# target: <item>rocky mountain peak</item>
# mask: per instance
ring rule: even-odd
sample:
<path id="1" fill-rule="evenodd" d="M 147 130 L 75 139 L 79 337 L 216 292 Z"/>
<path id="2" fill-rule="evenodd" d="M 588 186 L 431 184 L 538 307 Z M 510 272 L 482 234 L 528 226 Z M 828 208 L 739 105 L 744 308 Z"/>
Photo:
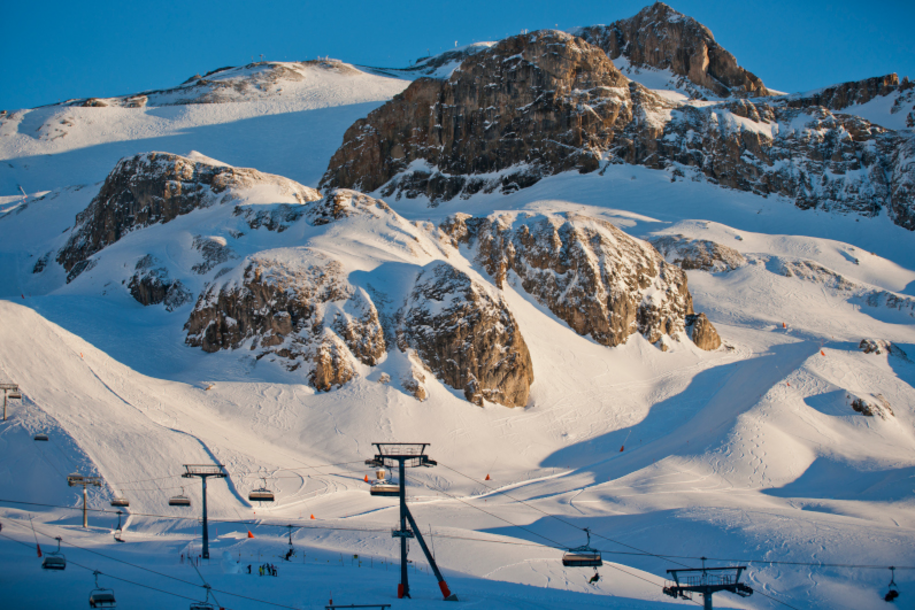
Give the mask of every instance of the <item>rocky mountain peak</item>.
<path id="1" fill-rule="evenodd" d="M 570 170 L 593 171 L 617 124 L 626 124 L 632 119 L 630 81 L 619 72 L 603 51 L 570 34 L 556 31 L 540 31 L 505 39 L 489 49 L 468 57 L 447 80 L 420 78 L 402 93 L 350 127 L 321 182 L 322 188 L 343 187 L 370 192 L 385 186 L 382 195 L 405 191 L 409 197 L 424 194 L 434 200 L 498 189 L 509 192 L 536 182 L 540 176 Z M 514 166 L 524 166 L 515 171 L 498 174 Z M 481 177 L 468 180 L 466 174 L 475 174 Z"/>
<path id="2" fill-rule="evenodd" d="M 617 21 L 608 26 L 599 25 L 576 30 L 577 35 L 601 48 L 613 59 L 624 57 L 635 67 L 648 67 L 670 71 L 718 97 L 766 96 L 770 94 L 760 79 L 750 72 L 739 66 L 734 56 L 718 44 L 710 30 L 694 19 L 678 12 L 662 2 L 656 2 L 630 18 Z"/>

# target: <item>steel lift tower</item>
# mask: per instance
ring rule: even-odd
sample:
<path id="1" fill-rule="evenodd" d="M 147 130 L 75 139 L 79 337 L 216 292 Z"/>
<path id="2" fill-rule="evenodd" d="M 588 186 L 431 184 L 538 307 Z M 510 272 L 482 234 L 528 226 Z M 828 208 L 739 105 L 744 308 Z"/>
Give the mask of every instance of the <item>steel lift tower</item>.
<path id="1" fill-rule="evenodd" d="M 206 498 L 207 482 L 207 478 L 226 478 L 228 475 L 221 464 L 208 464 L 206 465 L 185 465 L 186 472 L 181 476 L 184 478 L 200 478 L 202 482 L 202 555 L 203 559 L 209 559 L 208 541 L 207 512 L 207 502 Z"/>
<path id="2" fill-rule="evenodd" d="M 450 591 L 429 550 L 414 519 L 407 506 L 405 492 L 406 477 L 405 473 L 406 467 L 431 467 L 438 464 L 423 453 L 430 443 L 372 443 L 377 449 L 376 455 L 364 463 L 375 468 L 386 467 L 393 468 L 396 464 L 399 474 L 400 528 L 392 531 L 392 537 L 400 538 L 401 554 L 401 582 L 398 587 L 398 598 L 410 597 L 408 580 L 407 545 L 408 538 L 416 538 L 430 565 L 437 579 L 445 601 L 458 601 L 457 596 Z M 411 529 L 406 527 L 408 522 Z"/>
<path id="3" fill-rule="evenodd" d="M 67 476 L 68 485 L 71 487 L 82 486 L 83 504 L 83 522 L 82 527 L 87 529 L 87 487 L 92 486 L 97 487 L 101 487 L 101 479 L 98 477 L 89 477 L 81 475 L 77 472 Z"/>
<path id="4" fill-rule="evenodd" d="M 706 557 L 702 557 L 703 567 L 694 569 L 673 569 L 667 570 L 675 582 L 663 588 L 664 593 L 675 598 L 691 599 L 689 593 L 694 592 L 703 594 L 704 610 L 712 610 L 712 596 L 714 592 L 727 591 L 743 597 L 747 597 L 753 594 L 753 588 L 739 582 L 740 577 L 746 566 L 711 568 L 705 568 Z"/>

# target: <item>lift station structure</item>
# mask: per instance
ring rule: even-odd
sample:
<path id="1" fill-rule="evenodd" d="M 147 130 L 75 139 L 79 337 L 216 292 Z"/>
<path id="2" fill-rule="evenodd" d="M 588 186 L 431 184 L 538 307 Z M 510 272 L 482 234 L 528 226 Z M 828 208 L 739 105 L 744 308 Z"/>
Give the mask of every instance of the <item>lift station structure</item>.
<path id="1" fill-rule="evenodd" d="M 431 467 L 438 464 L 423 453 L 430 443 L 373 443 L 377 450 L 376 455 L 364 463 L 375 468 L 398 467 L 399 476 L 400 528 L 392 531 L 392 537 L 400 539 L 401 555 L 401 582 L 398 586 L 398 598 L 410 598 L 408 578 L 407 542 L 409 538 L 416 538 L 437 579 L 445 601 L 458 601 L 457 596 L 450 591 L 439 569 L 422 536 L 421 532 L 407 506 L 405 491 L 406 478 L 405 473 L 407 467 Z"/>
<path id="2" fill-rule="evenodd" d="M 207 464 L 201 465 L 185 464 L 186 472 L 181 476 L 184 478 L 200 478 L 202 482 L 202 559 L 209 559 L 208 541 L 207 512 L 207 502 L 206 498 L 207 482 L 207 478 L 226 478 L 228 475 L 221 464 Z"/>

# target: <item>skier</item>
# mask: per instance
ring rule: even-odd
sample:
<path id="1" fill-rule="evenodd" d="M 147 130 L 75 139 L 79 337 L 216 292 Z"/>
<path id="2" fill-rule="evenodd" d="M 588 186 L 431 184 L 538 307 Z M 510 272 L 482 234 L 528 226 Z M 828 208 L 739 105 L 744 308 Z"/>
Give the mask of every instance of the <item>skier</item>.
<path id="1" fill-rule="evenodd" d="M 247 566 L 247 574 L 249 574 L 249 576 L 252 572 L 251 566 L 249 563 Z"/>
<path id="2" fill-rule="evenodd" d="M 596 570 L 594 574 L 589 580 L 589 585 L 590 583 L 593 587 L 600 580 L 600 576 L 598 572 Z"/>

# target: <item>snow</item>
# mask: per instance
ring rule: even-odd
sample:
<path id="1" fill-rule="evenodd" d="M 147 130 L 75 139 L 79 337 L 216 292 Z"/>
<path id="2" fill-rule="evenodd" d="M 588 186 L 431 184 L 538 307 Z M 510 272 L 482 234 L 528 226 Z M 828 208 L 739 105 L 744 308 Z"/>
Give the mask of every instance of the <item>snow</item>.
<path id="1" fill-rule="evenodd" d="M 9 421 L 1 425 L 0 571 L 8 607 L 84 608 L 96 568 L 126 609 L 191 603 L 139 584 L 202 601 L 201 579 L 179 557 L 199 552 L 200 482 L 180 478 L 183 464 L 219 461 L 232 476 L 208 485 L 213 559 L 199 568 L 225 607 L 263 607 L 232 593 L 298 608 L 323 608 L 331 596 L 339 604 L 389 603 L 396 608 L 424 608 L 440 603 L 438 588 L 416 544 L 410 545 L 412 600 L 396 600 L 397 552 L 389 531 L 398 518 L 394 502 L 368 495 L 363 478 L 376 441 L 424 441 L 438 467 L 409 471 L 408 497 L 423 532 L 431 531 L 436 558 L 461 602 L 498 610 L 529 607 L 636 608 L 684 607 L 660 592 L 667 570 L 709 556 L 715 565 L 747 563 L 747 582 L 760 593 L 745 599 L 716 593 L 716 607 L 767 609 L 782 607 L 764 594 L 801 609 L 880 608 L 889 571 L 770 563 L 915 565 L 915 505 L 911 483 L 915 460 L 915 325 L 906 312 L 868 304 L 825 280 L 775 273 L 776 265 L 811 261 L 864 289 L 915 297 L 915 241 L 885 216 L 863 218 L 800 210 L 789 202 L 672 178 L 669 172 L 616 164 L 591 174 L 563 173 L 509 195 L 480 194 L 431 208 L 425 199 L 388 201 L 397 215 L 373 208 L 319 228 L 300 219 L 282 233 L 250 228 L 233 209 L 287 201 L 276 189 L 249 188 L 225 205 L 216 205 L 128 234 L 95 256 L 98 264 L 69 285 L 53 256 L 115 162 L 123 155 L 155 149 L 187 154 L 200 161 L 250 166 L 314 185 L 350 123 L 404 88 L 407 81 L 315 69 L 302 82 L 284 83 L 282 95 L 219 104 L 136 108 L 52 107 L 18 112 L 0 126 L 0 151 L 7 166 L 0 172 L 0 379 L 19 383 L 25 399 L 11 402 Z M 338 258 L 354 287 L 393 295 L 380 314 L 395 314 L 411 280 L 423 267 L 444 259 L 498 295 L 486 274 L 433 228 L 456 211 L 478 215 L 570 212 L 608 220 L 639 239 L 667 233 L 715 241 L 740 251 L 751 263 L 728 273 L 687 272 L 695 307 L 714 323 L 726 347 L 706 353 L 681 337 L 664 353 L 637 334 L 613 350 L 577 334 L 524 291 L 511 273 L 502 293 L 530 350 L 535 380 L 527 408 L 475 407 L 427 373 L 428 400 L 420 403 L 381 377 L 399 378 L 409 356 L 392 349 L 386 360 L 338 390 L 320 394 L 277 362 L 255 359 L 243 349 L 208 354 L 183 344 L 190 303 L 172 312 L 136 303 L 123 285 L 140 257 L 151 253 L 196 295 L 211 281 L 240 281 L 242 260 L 256 254 L 300 260 L 303 247 Z M 113 541 L 114 512 L 91 512 L 89 529 L 79 528 L 81 495 L 63 480 L 76 469 L 103 477 L 103 488 L 89 490 L 90 509 L 107 510 L 114 494 L 130 497 L 123 544 Z M 584 544 L 581 527 L 590 527 L 606 561 L 597 587 L 586 584 L 591 571 L 562 568 L 560 547 Z M 199 234 L 232 248 L 238 258 L 202 276 L 191 271 L 200 254 L 190 246 Z M 70 566 L 58 575 L 40 570 L 29 515 L 45 554 L 61 535 Z M 884 396 L 895 414 L 887 419 L 857 415 L 847 403 L 850 396 Z M 911 357 L 865 354 L 856 347 L 862 338 L 891 340 Z M 255 507 L 246 498 L 265 476 L 277 503 Z M 296 525 L 294 562 L 282 562 L 287 523 Z M 242 567 L 277 563 L 278 578 L 247 575 Z M 900 569 L 895 576 L 905 597 L 915 591 L 914 572 Z M 194 507 L 182 510 L 166 504 L 183 486 Z M 68 119 L 65 137 L 35 137 Z M 51 252 L 46 271 L 32 274 L 36 261 Z M 17 183 L 33 194 L 21 205 Z M 50 434 L 47 444 L 31 440 L 38 431 Z M 734 128 L 763 129 L 740 120 Z"/>

